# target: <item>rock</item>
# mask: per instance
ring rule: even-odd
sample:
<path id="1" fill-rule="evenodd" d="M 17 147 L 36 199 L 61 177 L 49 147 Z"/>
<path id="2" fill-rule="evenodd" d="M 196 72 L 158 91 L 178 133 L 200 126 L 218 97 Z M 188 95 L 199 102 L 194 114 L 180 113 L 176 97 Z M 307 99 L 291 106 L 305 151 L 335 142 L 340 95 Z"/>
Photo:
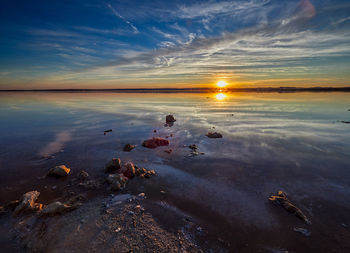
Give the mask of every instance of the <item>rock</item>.
<path id="1" fill-rule="evenodd" d="M 125 171 L 123 172 L 124 176 L 125 176 L 130 179 L 132 178 L 136 175 L 136 171 L 135 167 L 133 163 L 130 162 L 126 164 L 125 167 Z"/>
<path id="2" fill-rule="evenodd" d="M 195 144 L 191 144 L 190 146 L 189 144 L 189 148 L 193 150 L 197 150 L 197 145 Z"/>
<path id="3" fill-rule="evenodd" d="M 136 145 L 126 144 L 123 149 L 123 151 L 128 152 L 129 152 L 136 147 Z"/>
<path id="4" fill-rule="evenodd" d="M 148 170 L 144 168 L 137 168 L 136 171 L 136 176 L 144 177 L 146 178 L 150 178 L 151 176 L 156 174 L 154 170 Z"/>
<path id="5" fill-rule="evenodd" d="M 120 233 L 121 229 L 119 226 L 117 229 L 116 228 L 114 232 L 118 233 L 119 231 Z"/>
<path id="6" fill-rule="evenodd" d="M 120 190 L 124 188 L 128 180 L 127 176 L 126 178 L 123 174 L 111 174 L 107 177 L 107 181 L 110 185 L 112 190 Z"/>
<path id="7" fill-rule="evenodd" d="M 188 146 L 191 150 L 189 157 L 190 156 L 204 155 L 204 153 L 202 152 L 198 152 L 198 148 L 196 144 L 192 144 Z"/>
<path id="8" fill-rule="evenodd" d="M 105 135 L 110 132 L 112 132 L 112 129 L 109 129 L 104 131 L 104 135 Z"/>
<path id="9" fill-rule="evenodd" d="M 62 214 L 73 210 L 81 206 L 82 205 L 81 200 L 82 200 L 82 196 L 81 195 L 77 195 L 77 196 L 70 198 L 67 202 L 63 203 L 62 203 L 58 201 L 52 203 L 44 207 L 42 211 L 41 210 L 40 215 L 45 216 L 50 216 Z"/>
<path id="10" fill-rule="evenodd" d="M 167 149 L 169 150 L 165 150 L 163 151 L 169 154 L 172 153 L 172 149 Z"/>
<path id="11" fill-rule="evenodd" d="M 118 158 L 114 158 L 109 162 L 107 163 L 105 167 L 105 171 L 108 173 L 110 172 L 114 172 L 120 170 L 121 168 L 121 160 Z"/>
<path id="12" fill-rule="evenodd" d="M 269 200 L 272 202 L 282 206 L 283 207 L 289 212 L 294 214 L 299 218 L 301 219 L 306 223 L 310 225 L 311 225 L 311 221 L 307 218 L 299 208 L 295 206 L 288 200 L 286 195 L 283 191 L 279 191 L 277 195 L 273 195 L 269 197 Z"/>
<path id="13" fill-rule="evenodd" d="M 145 140 L 142 145 L 142 146 L 153 149 L 158 147 L 161 146 L 167 146 L 169 145 L 169 141 L 165 139 L 157 137 L 153 137 L 152 139 Z"/>
<path id="14" fill-rule="evenodd" d="M 143 193 L 138 194 L 138 197 L 142 199 L 145 198 L 145 193 L 141 192 Z"/>
<path id="15" fill-rule="evenodd" d="M 14 213 L 15 215 L 19 215 L 21 213 L 30 212 L 34 212 L 39 211 L 42 209 L 43 205 L 39 203 L 35 203 L 40 194 L 40 192 L 36 191 L 31 191 L 26 193 L 25 193 L 22 197 L 19 202 L 20 202 L 18 206 L 15 208 Z"/>
<path id="16" fill-rule="evenodd" d="M 173 115 L 167 115 L 166 118 L 166 123 L 172 123 L 176 121 L 176 120 Z"/>
<path id="17" fill-rule="evenodd" d="M 341 122 L 346 124 L 350 124 L 350 121 L 341 121 Z"/>
<path id="18" fill-rule="evenodd" d="M 56 157 L 53 155 L 44 154 L 43 156 L 42 154 L 40 158 L 43 159 L 53 159 Z"/>
<path id="19" fill-rule="evenodd" d="M 209 138 L 223 138 L 222 134 L 215 132 L 209 132 L 209 133 L 205 135 Z"/>
<path id="20" fill-rule="evenodd" d="M 158 132 L 156 131 L 158 130 L 153 130 L 154 133 Z"/>
<path id="21" fill-rule="evenodd" d="M 160 193 L 164 195 L 165 194 L 167 193 L 163 190 L 161 190 Z"/>
<path id="22" fill-rule="evenodd" d="M 311 236 L 311 232 L 304 228 L 301 228 L 297 227 L 292 230 L 296 232 L 297 232 L 307 237 L 310 237 Z"/>
<path id="23" fill-rule="evenodd" d="M 57 166 L 53 168 L 51 168 L 48 174 L 48 175 L 58 177 L 63 177 L 67 176 L 70 172 L 70 168 L 68 168 L 64 165 L 59 165 L 61 166 Z"/>
<path id="24" fill-rule="evenodd" d="M 82 170 L 82 172 L 81 170 L 78 176 L 79 178 L 83 180 L 89 177 L 89 175 L 86 171 Z"/>

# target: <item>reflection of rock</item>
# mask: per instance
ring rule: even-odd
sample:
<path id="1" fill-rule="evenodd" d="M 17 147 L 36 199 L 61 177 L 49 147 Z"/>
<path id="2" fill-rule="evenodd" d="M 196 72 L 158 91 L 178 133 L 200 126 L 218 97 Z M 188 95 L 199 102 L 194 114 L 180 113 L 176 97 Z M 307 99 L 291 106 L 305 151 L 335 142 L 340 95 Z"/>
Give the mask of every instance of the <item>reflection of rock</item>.
<path id="1" fill-rule="evenodd" d="M 149 148 L 153 148 L 151 149 L 161 146 L 165 146 L 169 145 L 169 141 L 165 139 L 156 137 L 153 137 L 155 138 L 149 139 L 144 141 L 142 145 L 145 147 Z"/>
<path id="2" fill-rule="evenodd" d="M 64 165 L 59 165 L 61 166 L 57 166 L 53 168 L 51 168 L 48 174 L 48 175 L 58 177 L 62 177 L 67 176 L 70 172 L 70 168 L 68 168 Z"/>
<path id="3" fill-rule="evenodd" d="M 136 147 L 135 145 L 127 144 L 126 144 L 123 149 L 123 151 L 128 152 L 129 152 Z"/>
<path id="4" fill-rule="evenodd" d="M 86 171 L 82 170 L 82 172 L 81 170 L 78 176 L 79 178 L 83 180 L 84 179 L 88 178 L 89 176 L 89 175 Z"/>
<path id="5" fill-rule="evenodd" d="M 293 229 L 293 231 L 297 232 L 307 237 L 311 236 L 311 232 L 304 228 L 301 228 L 297 227 Z"/>
<path id="6" fill-rule="evenodd" d="M 172 123 L 176 121 L 176 120 L 173 115 L 167 115 L 166 118 L 166 123 Z"/>
<path id="7" fill-rule="evenodd" d="M 121 169 L 121 162 L 119 158 L 113 158 L 111 161 L 106 164 L 105 169 L 106 172 L 113 172 Z"/>
<path id="8" fill-rule="evenodd" d="M 34 212 L 39 211 L 41 210 L 43 205 L 39 203 L 35 203 L 40 194 L 40 192 L 36 191 L 32 191 L 25 193 L 20 200 L 20 204 L 18 205 L 14 211 L 14 214 L 17 215 L 24 212 Z"/>
<path id="9" fill-rule="evenodd" d="M 303 220 L 308 224 L 311 224 L 310 220 L 306 217 L 300 209 L 292 204 L 287 198 L 285 193 L 283 191 L 279 191 L 277 195 L 273 195 L 269 197 L 269 200 L 272 202 L 282 206 L 283 207 L 289 212 L 294 214 L 299 218 Z"/>
<path id="10" fill-rule="evenodd" d="M 165 150 L 163 151 L 169 154 L 172 153 L 172 149 L 167 149 L 169 150 Z"/>
<path id="11" fill-rule="evenodd" d="M 205 135 L 209 138 L 223 138 L 222 134 L 215 132 L 209 132 L 209 133 Z"/>

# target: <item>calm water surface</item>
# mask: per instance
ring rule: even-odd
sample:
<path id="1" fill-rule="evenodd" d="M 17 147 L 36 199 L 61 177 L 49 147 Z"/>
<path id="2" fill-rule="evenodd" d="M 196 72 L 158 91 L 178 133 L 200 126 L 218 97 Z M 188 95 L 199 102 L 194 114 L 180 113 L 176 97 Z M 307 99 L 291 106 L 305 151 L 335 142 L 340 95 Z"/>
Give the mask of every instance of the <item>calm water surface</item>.
<path id="1" fill-rule="evenodd" d="M 49 167 L 64 163 L 74 171 L 85 170 L 92 175 L 99 173 L 107 161 L 114 156 L 156 170 L 159 176 L 149 183 L 139 187 L 138 191 L 148 189 L 157 191 L 161 188 L 169 193 L 168 204 L 196 218 L 213 231 L 218 231 L 230 236 L 233 243 L 248 245 L 252 243 L 282 250 L 294 250 L 298 252 L 323 249 L 340 251 L 349 249 L 350 229 L 342 227 L 342 223 L 350 225 L 350 125 L 340 121 L 350 121 L 350 93 L 291 93 L 159 94 L 77 93 L 0 93 L 0 202 L 10 201 L 28 190 L 39 189 L 44 197 L 54 193 L 46 189 L 44 184 L 37 180 Z M 294 226 L 305 227 L 303 223 L 292 215 L 268 203 L 268 195 L 283 189 L 297 206 L 301 208 L 314 224 L 307 228 L 312 231 L 312 238 L 305 238 L 291 230 Z M 170 146 L 151 150 L 141 147 L 142 141 L 153 136 L 165 137 L 170 135 Z M 189 144 L 196 144 L 205 155 L 190 157 Z M 177 120 L 172 127 L 164 127 L 166 114 L 173 114 Z M 204 135 L 210 131 L 223 133 L 224 139 L 209 139 Z M 137 144 L 137 148 L 128 154 L 121 150 L 126 143 Z M 41 155 L 54 155 L 55 159 L 43 160 Z M 114 129 L 110 134 L 102 135 L 105 129 Z M 174 151 L 170 155 L 163 151 L 170 148 Z"/>

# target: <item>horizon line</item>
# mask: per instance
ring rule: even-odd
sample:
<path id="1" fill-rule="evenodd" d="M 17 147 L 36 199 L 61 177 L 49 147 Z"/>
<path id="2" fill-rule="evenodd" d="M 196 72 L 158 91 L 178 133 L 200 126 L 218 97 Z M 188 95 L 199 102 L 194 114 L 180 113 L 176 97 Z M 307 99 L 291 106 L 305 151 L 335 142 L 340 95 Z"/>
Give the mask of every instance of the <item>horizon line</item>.
<path id="1" fill-rule="evenodd" d="M 282 86 L 280 87 L 265 87 L 229 88 L 218 88 L 214 87 L 212 88 L 208 87 L 198 88 L 200 87 L 194 88 L 118 88 L 96 89 L 82 88 L 60 89 L 0 89 L 0 92 L 117 92 L 121 93 L 144 92 L 157 92 L 161 93 L 172 92 L 196 92 L 201 93 L 214 91 L 219 92 L 228 92 L 232 91 L 241 92 L 294 92 L 310 91 L 319 92 L 342 91 L 350 91 L 350 86 L 338 87 L 296 87 Z"/>

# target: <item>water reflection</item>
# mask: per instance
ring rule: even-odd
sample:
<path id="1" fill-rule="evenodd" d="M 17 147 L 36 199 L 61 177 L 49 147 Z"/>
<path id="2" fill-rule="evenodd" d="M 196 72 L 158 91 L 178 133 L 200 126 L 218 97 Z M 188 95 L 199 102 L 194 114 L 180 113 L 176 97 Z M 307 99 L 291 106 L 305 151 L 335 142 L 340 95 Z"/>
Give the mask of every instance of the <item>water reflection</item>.
<path id="1" fill-rule="evenodd" d="M 219 93 L 215 95 L 216 99 L 222 101 L 220 100 L 224 100 L 227 96 L 223 93 Z"/>

